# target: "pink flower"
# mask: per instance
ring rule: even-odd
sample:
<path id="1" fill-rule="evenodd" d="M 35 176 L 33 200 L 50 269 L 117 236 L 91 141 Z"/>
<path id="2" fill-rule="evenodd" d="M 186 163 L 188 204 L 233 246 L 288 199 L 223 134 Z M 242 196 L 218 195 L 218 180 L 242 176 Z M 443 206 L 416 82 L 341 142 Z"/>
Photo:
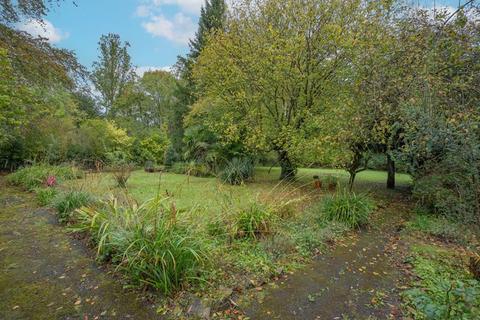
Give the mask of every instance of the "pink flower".
<path id="1" fill-rule="evenodd" d="M 46 181 L 46 185 L 49 187 L 52 187 L 56 185 L 56 177 L 54 176 L 49 176 Z"/>

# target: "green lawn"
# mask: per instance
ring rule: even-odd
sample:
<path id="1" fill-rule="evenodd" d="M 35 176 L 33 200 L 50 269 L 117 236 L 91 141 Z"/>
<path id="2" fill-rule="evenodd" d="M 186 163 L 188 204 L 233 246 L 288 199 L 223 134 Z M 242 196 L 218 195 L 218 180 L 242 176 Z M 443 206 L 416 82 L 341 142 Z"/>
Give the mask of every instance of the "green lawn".
<path id="1" fill-rule="evenodd" d="M 159 194 L 172 197 L 179 208 L 188 209 L 195 206 L 210 209 L 220 207 L 227 202 L 238 202 L 243 203 L 257 197 L 267 197 L 281 194 L 287 197 L 294 194 L 299 195 L 310 196 L 320 193 L 311 186 L 313 175 L 317 175 L 321 178 L 328 175 L 333 175 L 338 177 L 341 184 L 345 185 L 349 175 L 344 171 L 335 169 L 299 169 L 296 182 L 279 182 L 280 168 L 257 167 L 254 181 L 242 186 L 232 186 L 224 184 L 214 177 L 207 178 L 191 177 L 183 175 L 168 173 L 147 173 L 141 170 L 134 171 L 128 181 L 128 194 L 141 203 Z M 117 194 L 121 191 L 117 188 L 110 173 L 90 174 L 84 179 L 71 182 L 75 187 L 87 190 L 100 197 L 110 193 Z M 386 182 L 386 173 L 381 171 L 364 171 L 358 175 L 355 187 L 356 191 L 369 191 L 373 189 L 383 189 Z M 404 174 L 397 174 L 397 184 L 400 188 L 410 184 L 411 178 Z"/>

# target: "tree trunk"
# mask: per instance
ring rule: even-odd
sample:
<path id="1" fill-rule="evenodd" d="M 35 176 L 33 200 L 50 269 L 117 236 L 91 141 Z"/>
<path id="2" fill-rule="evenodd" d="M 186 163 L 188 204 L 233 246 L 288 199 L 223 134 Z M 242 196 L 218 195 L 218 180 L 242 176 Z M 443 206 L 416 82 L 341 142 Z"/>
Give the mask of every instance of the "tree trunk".
<path id="1" fill-rule="evenodd" d="M 278 155 L 278 159 L 281 167 L 281 171 L 280 180 L 292 180 L 295 178 L 296 174 L 296 168 L 293 164 L 289 158 L 288 154 L 286 151 L 280 150 L 281 151 L 277 151 Z"/>
<path id="2" fill-rule="evenodd" d="M 395 163 L 391 156 L 392 155 L 387 154 L 387 169 L 388 173 L 387 182 L 387 188 L 390 189 L 395 189 L 395 175 L 396 171 L 395 167 Z"/>
<path id="3" fill-rule="evenodd" d="M 351 192 L 353 188 L 354 183 L 356 176 L 356 172 L 350 172 L 349 185 L 349 191 Z"/>

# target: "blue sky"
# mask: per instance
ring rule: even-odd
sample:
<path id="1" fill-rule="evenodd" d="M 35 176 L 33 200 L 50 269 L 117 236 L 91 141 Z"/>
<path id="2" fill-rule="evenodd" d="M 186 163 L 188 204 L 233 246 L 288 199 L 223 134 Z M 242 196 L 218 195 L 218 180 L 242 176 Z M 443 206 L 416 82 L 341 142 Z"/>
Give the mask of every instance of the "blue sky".
<path id="1" fill-rule="evenodd" d="M 165 68 L 174 64 L 177 56 L 185 54 L 188 50 L 188 40 L 196 31 L 200 8 L 205 0 L 76 0 L 76 7 L 71 0 L 66 0 L 59 8 L 55 7 L 46 18 L 44 26 L 39 26 L 35 21 L 26 21 L 18 27 L 35 35 L 40 34 L 48 38 L 56 46 L 74 50 L 81 63 L 90 68 L 92 63 L 97 57 L 97 44 L 101 35 L 111 32 L 119 34 L 124 41 L 128 41 L 131 45 L 130 52 L 134 65 L 139 67 L 141 71 L 152 68 Z M 459 0 L 438 0 L 436 4 L 456 7 Z M 432 5 L 434 1 L 422 0 L 419 2 Z"/>

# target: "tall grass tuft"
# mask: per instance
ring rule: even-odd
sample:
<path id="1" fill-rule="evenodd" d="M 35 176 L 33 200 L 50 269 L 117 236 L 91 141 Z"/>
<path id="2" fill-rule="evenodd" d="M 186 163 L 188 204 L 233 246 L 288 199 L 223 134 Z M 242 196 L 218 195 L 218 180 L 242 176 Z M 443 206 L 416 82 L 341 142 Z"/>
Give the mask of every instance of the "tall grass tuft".
<path id="1" fill-rule="evenodd" d="M 97 254 L 99 258 L 109 259 L 137 285 L 145 285 L 159 290 L 166 294 L 170 294 L 184 283 L 198 278 L 202 266 L 206 260 L 206 251 L 203 244 L 199 239 L 192 237 L 190 231 L 177 223 L 175 206 L 171 206 L 166 199 L 154 198 L 140 205 L 133 202 L 120 206 L 117 200 L 113 198 L 98 208 L 83 208 L 77 211 L 77 224 L 73 229 L 78 232 L 86 232 L 90 233 L 97 246 Z"/>
<path id="2" fill-rule="evenodd" d="M 234 158 L 229 162 L 228 162 L 226 166 L 220 175 L 221 180 L 226 183 L 233 185 L 238 185 L 242 184 L 249 179 L 253 177 L 254 171 L 254 165 L 251 159 L 245 158 Z"/>
<path id="3" fill-rule="evenodd" d="M 267 206 L 258 202 L 254 201 L 246 208 L 240 211 L 236 218 L 236 221 L 234 226 L 235 230 L 235 234 L 240 237 L 254 238 L 255 239 L 262 236 L 270 233 L 272 229 L 272 225 L 274 221 L 275 215 L 271 209 Z"/>
<path id="4" fill-rule="evenodd" d="M 68 222 L 71 218 L 72 213 L 77 209 L 91 204 L 95 201 L 89 193 L 82 191 L 69 191 L 58 194 L 52 201 L 52 205 L 57 211 L 58 217 L 60 222 Z"/>
<path id="5" fill-rule="evenodd" d="M 7 177 L 7 181 L 11 184 L 23 187 L 29 191 L 46 184 L 48 177 L 54 177 L 59 182 L 66 180 L 70 180 L 82 177 L 81 171 L 74 167 L 66 166 L 53 166 L 45 164 L 39 164 L 28 167 L 21 168 Z"/>
<path id="6" fill-rule="evenodd" d="M 322 210 L 324 218 L 329 221 L 336 221 L 344 223 L 351 228 L 358 228 L 368 223 L 368 219 L 375 207 L 373 200 L 364 194 L 358 194 L 344 190 L 345 191 L 338 192 L 334 195 L 328 196 L 323 199 L 322 206 Z"/>
<path id="7" fill-rule="evenodd" d="M 51 204 L 51 203 L 57 194 L 58 193 L 57 189 L 56 189 L 52 187 L 48 187 L 46 188 L 35 188 L 34 191 L 36 195 L 36 199 L 38 203 L 42 206 L 45 206 Z"/>

